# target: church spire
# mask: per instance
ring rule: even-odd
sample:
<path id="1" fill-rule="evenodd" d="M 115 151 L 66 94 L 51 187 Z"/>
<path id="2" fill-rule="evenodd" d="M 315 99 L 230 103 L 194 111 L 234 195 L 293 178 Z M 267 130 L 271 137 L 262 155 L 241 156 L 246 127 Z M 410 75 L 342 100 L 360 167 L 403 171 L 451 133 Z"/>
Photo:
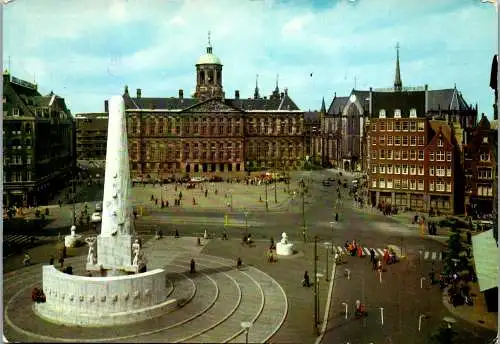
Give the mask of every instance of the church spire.
<path id="1" fill-rule="evenodd" d="M 396 68 L 394 84 L 394 90 L 399 92 L 402 91 L 402 82 L 400 72 L 399 53 L 399 47 L 400 49 L 399 42 L 398 42 L 396 46 L 397 53 Z"/>
<path id="2" fill-rule="evenodd" d="M 260 98 L 258 84 L 258 76 L 260 75 L 256 74 L 256 81 L 254 95 L 254 99 L 258 99 Z"/>
<path id="3" fill-rule="evenodd" d="M 207 54 L 212 54 L 211 38 L 211 33 L 209 29 L 208 34 L 208 41 L 207 50 Z"/>
<path id="4" fill-rule="evenodd" d="M 323 115 L 324 114 L 326 113 L 326 109 L 324 97 L 322 99 L 322 103 L 320 111 Z"/>
<path id="5" fill-rule="evenodd" d="M 276 86 L 274 92 L 278 93 L 279 95 L 279 89 L 278 85 L 279 81 L 279 74 L 277 74 L 276 81 Z"/>

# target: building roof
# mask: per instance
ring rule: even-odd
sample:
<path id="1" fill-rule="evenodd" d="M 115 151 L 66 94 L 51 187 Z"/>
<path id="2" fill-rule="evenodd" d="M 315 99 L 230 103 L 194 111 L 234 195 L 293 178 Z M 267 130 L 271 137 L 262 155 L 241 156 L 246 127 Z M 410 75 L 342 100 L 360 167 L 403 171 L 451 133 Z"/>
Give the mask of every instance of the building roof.
<path id="1" fill-rule="evenodd" d="M 197 65 L 206 64 L 215 64 L 222 65 L 221 60 L 215 55 L 211 53 L 208 53 L 201 56 L 200 57 L 197 62 Z"/>
<path id="2" fill-rule="evenodd" d="M 440 132 L 442 133 L 449 143 L 449 144 L 453 145 L 454 144 L 452 128 L 450 127 L 446 121 L 438 120 L 430 120 L 429 123 L 430 129 L 432 130 L 432 134 L 431 132 L 432 137 L 430 141 L 432 141 L 435 136 Z"/>
<path id="3" fill-rule="evenodd" d="M 318 111 L 308 111 L 304 112 L 304 120 L 310 122 L 319 121 L 320 119 L 320 112 Z"/>
<path id="4" fill-rule="evenodd" d="M 473 236 L 472 239 L 473 252 L 474 256 L 474 261 L 480 289 L 481 292 L 497 287 L 498 265 L 498 248 L 495 240 L 493 236 L 493 230 L 490 230 Z"/>
<path id="5" fill-rule="evenodd" d="M 414 108 L 417 112 L 417 116 L 422 116 L 425 112 L 425 91 L 413 91 L 409 92 L 405 91 L 400 92 L 372 92 L 372 112 L 373 116 L 377 117 L 380 110 L 384 109 L 386 113 L 386 117 L 390 118 L 394 117 L 394 110 L 398 109 L 401 110 L 401 117 L 409 117 L 410 109 Z"/>
<path id="6" fill-rule="evenodd" d="M 334 97 L 328 109 L 327 114 L 331 116 L 340 114 L 347 103 L 349 99 L 349 97 L 340 97 L 334 96 Z"/>
<path id="7" fill-rule="evenodd" d="M 428 111 L 451 110 L 457 110 L 462 111 L 467 110 L 471 110 L 471 108 L 465 101 L 461 93 L 455 88 L 450 89 L 432 90 L 428 91 Z"/>
<path id="8" fill-rule="evenodd" d="M 183 110 L 202 102 L 202 100 L 194 98 L 140 98 L 132 98 L 125 94 L 124 96 L 126 108 L 129 109 L 144 109 L 167 110 Z M 281 99 L 266 99 L 262 98 L 256 99 L 225 99 L 221 101 L 226 104 L 243 111 L 258 110 L 266 111 L 267 110 L 279 110 L 286 111 L 290 110 L 295 111 L 300 110 L 290 97 L 285 93 Z"/>

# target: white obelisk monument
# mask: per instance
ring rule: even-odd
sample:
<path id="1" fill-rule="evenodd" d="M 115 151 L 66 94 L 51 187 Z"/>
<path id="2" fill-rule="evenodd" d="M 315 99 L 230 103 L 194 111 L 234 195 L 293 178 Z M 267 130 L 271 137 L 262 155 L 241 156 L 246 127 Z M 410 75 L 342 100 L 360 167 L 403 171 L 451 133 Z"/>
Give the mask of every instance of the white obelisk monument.
<path id="1" fill-rule="evenodd" d="M 138 271 L 143 264 L 142 251 L 134 240 L 135 232 L 132 219 L 133 214 L 131 202 L 131 186 L 129 164 L 128 145 L 124 101 L 121 96 L 113 96 L 109 102 L 109 108 L 108 129 L 103 204 L 101 233 L 97 238 L 97 263 L 93 265 L 93 261 L 88 261 L 86 270 L 100 270 L 105 276 L 114 276 L 127 274 Z"/>

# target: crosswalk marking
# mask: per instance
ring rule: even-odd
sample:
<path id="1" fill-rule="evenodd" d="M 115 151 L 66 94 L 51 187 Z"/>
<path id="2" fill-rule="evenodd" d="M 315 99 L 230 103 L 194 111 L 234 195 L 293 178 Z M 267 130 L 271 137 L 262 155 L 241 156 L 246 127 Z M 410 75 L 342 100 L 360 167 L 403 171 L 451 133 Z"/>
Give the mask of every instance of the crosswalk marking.
<path id="1" fill-rule="evenodd" d="M 18 245 L 31 243 L 31 239 L 30 239 L 32 236 L 20 234 L 8 234 L 3 237 L 3 242 L 9 244 L 14 244 Z M 45 236 L 33 236 L 34 240 L 34 242 L 40 241 L 41 240 L 52 239 L 55 237 Z"/>
<path id="2" fill-rule="evenodd" d="M 442 256 L 441 252 L 433 251 L 419 251 L 420 253 L 420 257 L 426 260 L 438 261 L 442 260 Z M 374 251 L 376 257 L 382 257 L 384 254 L 384 249 L 380 248 L 362 247 L 362 250 L 363 256 L 369 256 L 370 254 L 370 250 Z M 335 251 L 338 253 L 343 253 L 349 255 L 350 253 L 345 247 L 339 246 L 334 247 Z M 402 253 L 397 251 L 396 251 L 397 256 L 398 256 Z"/>

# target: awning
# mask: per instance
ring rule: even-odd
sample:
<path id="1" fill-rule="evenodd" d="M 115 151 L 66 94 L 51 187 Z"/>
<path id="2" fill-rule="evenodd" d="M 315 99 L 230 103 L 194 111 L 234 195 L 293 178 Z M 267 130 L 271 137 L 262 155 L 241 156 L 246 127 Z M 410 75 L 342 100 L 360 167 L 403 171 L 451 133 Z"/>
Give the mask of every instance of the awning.
<path id="1" fill-rule="evenodd" d="M 472 241 L 475 266 L 481 293 L 482 292 L 498 286 L 498 262 L 499 252 L 493 234 L 493 230 L 489 230 L 486 232 L 473 236 Z"/>

